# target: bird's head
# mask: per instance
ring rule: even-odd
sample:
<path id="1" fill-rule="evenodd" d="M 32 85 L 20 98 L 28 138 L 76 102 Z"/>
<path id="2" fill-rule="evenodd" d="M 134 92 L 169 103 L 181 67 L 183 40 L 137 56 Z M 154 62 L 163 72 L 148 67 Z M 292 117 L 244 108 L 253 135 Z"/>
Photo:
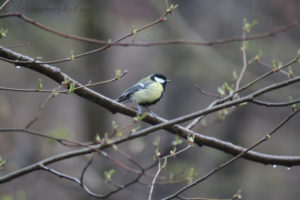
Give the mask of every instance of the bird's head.
<path id="1" fill-rule="evenodd" d="M 164 76 L 165 75 L 159 74 L 152 74 L 150 78 L 154 81 L 159 83 L 163 85 L 164 86 L 168 83 L 166 82 L 170 82 L 171 81 Z"/>

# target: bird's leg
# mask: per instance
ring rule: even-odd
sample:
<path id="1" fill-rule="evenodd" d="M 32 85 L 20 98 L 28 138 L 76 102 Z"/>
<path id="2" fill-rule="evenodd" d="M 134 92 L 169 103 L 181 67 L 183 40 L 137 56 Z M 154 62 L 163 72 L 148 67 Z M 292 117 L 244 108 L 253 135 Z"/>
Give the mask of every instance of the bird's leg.
<path id="1" fill-rule="evenodd" d="M 141 116 L 143 113 L 142 109 L 139 104 L 137 104 L 138 112 L 139 115 Z"/>
<path id="2" fill-rule="evenodd" d="M 157 118 L 158 116 L 148 108 L 149 107 L 144 106 L 147 111 L 154 117 Z"/>

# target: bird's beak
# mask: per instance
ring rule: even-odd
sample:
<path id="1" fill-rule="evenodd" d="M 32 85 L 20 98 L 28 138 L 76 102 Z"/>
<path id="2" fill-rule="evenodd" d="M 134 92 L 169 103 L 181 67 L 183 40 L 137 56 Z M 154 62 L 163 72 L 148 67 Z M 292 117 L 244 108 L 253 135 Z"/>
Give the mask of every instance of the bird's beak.
<path id="1" fill-rule="evenodd" d="M 167 79 L 166 82 L 171 82 L 171 80 Z"/>

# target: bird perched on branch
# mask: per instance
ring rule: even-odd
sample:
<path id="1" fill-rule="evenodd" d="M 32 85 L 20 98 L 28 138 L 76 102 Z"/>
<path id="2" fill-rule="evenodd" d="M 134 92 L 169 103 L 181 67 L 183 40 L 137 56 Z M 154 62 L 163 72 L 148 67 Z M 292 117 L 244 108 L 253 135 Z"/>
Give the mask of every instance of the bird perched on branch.
<path id="1" fill-rule="evenodd" d="M 166 88 L 166 84 L 170 81 L 164 75 L 160 74 L 152 74 L 147 77 L 139 81 L 134 85 L 131 87 L 125 90 L 120 97 L 116 99 L 116 101 L 121 102 L 130 102 L 137 103 L 137 106 L 139 115 L 142 115 L 143 112 L 141 106 L 145 108 L 148 111 L 154 116 L 156 117 L 156 114 L 152 112 L 152 111 L 148 109 L 148 106 L 152 105 L 158 102 L 162 97 Z"/>

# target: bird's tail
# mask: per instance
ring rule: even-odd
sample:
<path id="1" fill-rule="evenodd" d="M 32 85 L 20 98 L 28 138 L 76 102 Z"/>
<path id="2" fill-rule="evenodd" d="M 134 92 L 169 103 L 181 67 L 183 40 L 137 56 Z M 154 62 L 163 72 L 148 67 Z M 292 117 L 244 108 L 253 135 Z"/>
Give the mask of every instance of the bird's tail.
<path id="1" fill-rule="evenodd" d="M 115 99 L 114 100 L 121 103 L 127 101 L 128 97 L 127 99 L 126 96 L 123 95 Z M 112 114 L 115 114 L 117 112 L 112 111 Z"/>
<path id="2" fill-rule="evenodd" d="M 128 96 L 127 95 L 123 95 L 121 96 L 116 99 L 115 100 L 115 101 L 120 102 L 125 102 L 129 100 Z"/>

